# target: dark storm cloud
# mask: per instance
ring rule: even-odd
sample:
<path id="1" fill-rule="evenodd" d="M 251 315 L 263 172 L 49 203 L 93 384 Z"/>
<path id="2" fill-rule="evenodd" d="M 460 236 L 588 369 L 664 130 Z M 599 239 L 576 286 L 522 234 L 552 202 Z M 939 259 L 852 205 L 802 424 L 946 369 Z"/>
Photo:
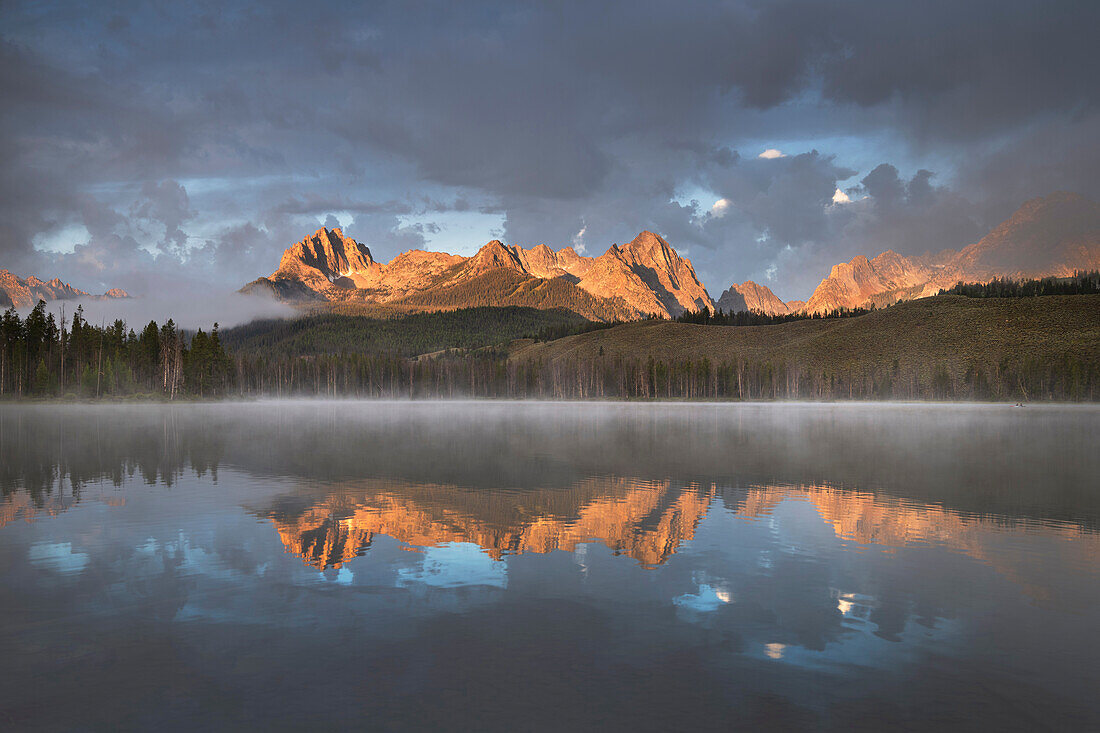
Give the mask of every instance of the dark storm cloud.
<path id="1" fill-rule="evenodd" d="M 1027 198 L 1063 188 L 1100 198 L 1100 112 L 1093 70 L 1100 65 L 1100 4 L 995 0 L 894 3 L 876 1 L 744 0 L 731 2 L 622 3 L 122 3 L 88 6 L 64 3 L 7 3 L 0 12 L 0 266 L 128 287 L 184 275 L 231 287 L 273 269 L 281 249 L 331 218 L 351 214 L 348 232 L 388 256 L 447 233 L 446 216 L 477 213 L 503 216 L 505 236 L 519 242 L 578 243 L 595 253 L 646 228 L 656 229 L 689 254 L 716 294 L 732 279 L 766 278 L 788 297 L 801 296 L 834 261 L 890 248 L 909 253 L 965 245 Z M 758 160 L 757 152 L 798 140 L 787 158 Z M 837 184 L 851 193 L 851 204 L 830 203 Z M 865 149 L 880 158 L 867 166 Z"/>
<path id="2" fill-rule="evenodd" d="M 163 227 L 163 235 L 158 243 L 158 247 L 165 252 L 181 253 L 187 246 L 187 235 L 180 227 L 197 214 L 190 207 L 190 202 L 185 188 L 176 181 L 165 180 L 158 183 L 147 181 L 142 185 L 140 199 L 130 208 L 130 220 L 140 222 L 147 221 Z M 151 235 L 149 231 L 142 231 L 147 236 Z"/>

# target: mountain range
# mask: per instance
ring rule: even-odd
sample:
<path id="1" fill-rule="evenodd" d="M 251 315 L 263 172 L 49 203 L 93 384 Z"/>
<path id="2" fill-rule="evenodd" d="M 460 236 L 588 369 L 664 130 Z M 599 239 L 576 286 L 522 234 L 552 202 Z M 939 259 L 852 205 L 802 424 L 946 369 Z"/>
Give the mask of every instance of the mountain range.
<path id="1" fill-rule="evenodd" d="M 50 301 L 71 299 L 85 297 L 101 299 L 128 298 L 129 296 L 124 290 L 117 288 L 110 289 L 101 296 L 94 296 L 87 292 L 73 287 L 57 278 L 45 282 L 33 276 L 22 279 L 5 269 L 0 271 L 0 307 L 14 307 L 21 308 L 35 304 L 39 300 Z"/>
<path id="2" fill-rule="evenodd" d="M 689 309 L 713 308 L 714 304 L 689 261 L 681 256 L 661 237 L 647 230 L 625 245 L 613 245 L 600 257 L 583 257 L 570 246 L 556 252 L 544 244 L 528 249 L 491 240 L 470 257 L 418 250 L 401 253 L 386 265 L 375 261 L 367 247 L 344 235 L 340 229 L 321 229 L 285 250 L 278 269 L 269 277 L 259 278 L 241 289 L 247 293 L 268 293 L 288 302 L 341 301 L 381 303 L 412 308 L 448 308 L 485 305 L 513 305 L 571 309 L 589 318 L 629 320 L 650 315 L 673 317 Z"/>
<path id="3" fill-rule="evenodd" d="M 519 306 L 566 309 L 593 320 L 633 320 L 650 316 L 675 317 L 687 310 L 755 311 L 771 315 L 826 313 L 841 308 L 878 307 L 932 295 L 959 282 L 987 282 L 995 277 L 1026 278 L 1073 275 L 1074 271 L 1100 269 L 1100 205 L 1073 193 L 1058 192 L 1028 201 L 981 240 L 961 248 L 908 256 L 887 250 L 871 258 L 861 255 L 834 265 L 807 300 L 782 301 L 768 286 L 750 281 L 730 285 L 715 302 L 691 266 L 662 236 L 646 230 L 625 245 L 612 244 L 601 256 L 587 257 L 568 247 L 555 251 L 543 243 L 529 249 L 492 240 L 470 257 L 420 250 L 406 251 L 387 263 L 376 262 L 368 248 L 337 229 L 322 228 L 286 249 L 275 272 L 244 285 L 243 293 L 264 294 L 289 303 L 351 303 L 388 305 L 400 310 L 443 310 L 479 306 Z M 117 288 L 95 297 L 56 278 L 47 282 L 32 276 L 25 279 L 0 269 L 0 307 L 27 307 L 40 299 L 49 301 L 82 297 L 105 298 L 129 297 Z"/>
<path id="4" fill-rule="evenodd" d="M 335 486 L 331 492 L 276 505 L 254 513 L 271 521 L 287 551 L 317 570 L 341 566 L 367 553 L 378 535 L 390 536 L 417 549 L 456 543 L 474 543 L 491 559 L 528 553 L 575 552 L 579 544 L 598 543 L 650 569 L 664 564 L 695 536 L 699 524 L 720 497 L 721 505 L 744 520 L 769 518 L 781 503 L 792 499 L 810 504 L 834 536 L 868 546 L 898 548 L 935 542 L 982 561 L 994 571 L 1019 584 L 1030 597 L 1045 598 L 1051 592 L 1040 565 L 1019 554 L 991 552 L 991 542 L 1001 533 L 1020 531 L 1020 527 L 941 505 L 810 484 L 786 485 L 757 484 L 744 489 L 720 491 L 716 486 L 652 481 L 602 475 L 554 489 L 548 501 L 545 490 L 517 493 L 510 512 L 491 500 L 492 492 L 474 491 L 458 485 L 370 479 Z M 1100 537 L 1071 524 L 1056 525 L 1058 537 L 1093 551 L 1100 549 Z M 7 513 L 13 515 L 24 506 L 16 494 Z M 32 517 L 33 507 L 22 509 Z"/>
<path id="5" fill-rule="evenodd" d="M 1061 192 L 1029 201 L 982 239 L 959 250 L 947 250 L 911 257 L 888 250 L 870 259 L 862 255 L 835 265 L 806 301 L 783 301 L 766 286 L 750 281 L 729 286 L 715 302 L 699 280 L 689 259 L 681 257 L 661 236 L 647 230 L 625 245 L 614 244 L 598 257 L 585 257 L 569 247 L 556 251 L 543 244 L 528 249 L 492 240 L 471 257 L 417 250 L 402 253 L 386 265 L 375 261 L 368 248 L 336 230 L 320 229 L 284 251 L 278 270 L 243 287 L 242 293 L 266 293 L 288 302 L 334 301 L 389 304 L 412 309 L 441 309 L 485 305 L 515 305 L 570 309 L 589 318 L 630 320 L 648 316 L 675 317 L 687 310 L 755 311 L 773 315 L 828 312 L 841 308 L 880 306 L 932 295 L 959 282 L 986 282 L 996 277 L 1023 278 L 1072 275 L 1074 271 L 1100 268 L 1100 206 L 1078 195 Z"/>

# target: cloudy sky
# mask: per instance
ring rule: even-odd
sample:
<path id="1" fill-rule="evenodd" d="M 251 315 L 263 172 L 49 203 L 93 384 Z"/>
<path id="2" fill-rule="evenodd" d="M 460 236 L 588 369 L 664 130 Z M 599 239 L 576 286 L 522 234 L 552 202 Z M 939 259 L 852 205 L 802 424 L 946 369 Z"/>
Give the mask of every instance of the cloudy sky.
<path id="1" fill-rule="evenodd" d="M 470 254 L 491 237 L 524 245 L 576 246 L 591 255 L 652 228 L 689 257 L 714 298 L 732 282 L 756 278 L 785 298 L 805 298 L 831 265 L 860 253 L 932 251 L 973 242 L 1027 199 L 1061 189 L 1100 199 L 1099 3 L 1013 0 L 842 1 L 394 3 L 54 3 L 0 2 L 0 269 L 63 279 L 92 292 L 118 286 L 144 296 L 179 287 L 233 288 L 275 269 L 282 249 L 323 224 L 339 223 L 382 261 L 414 246 Z"/>

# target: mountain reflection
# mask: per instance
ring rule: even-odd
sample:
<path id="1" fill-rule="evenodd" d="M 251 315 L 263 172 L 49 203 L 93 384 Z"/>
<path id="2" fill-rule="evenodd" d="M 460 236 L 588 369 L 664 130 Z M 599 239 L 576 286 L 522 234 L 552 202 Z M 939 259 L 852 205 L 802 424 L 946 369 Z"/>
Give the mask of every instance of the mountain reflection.
<path id="1" fill-rule="evenodd" d="M 449 543 L 476 543 L 494 560 L 512 554 L 574 551 L 578 544 L 596 541 L 651 568 L 664 562 L 683 542 L 691 540 L 714 495 L 714 487 L 626 478 L 594 477 L 565 489 L 501 492 L 438 484 L 417 484 L 378 480 L 358 482 L 307 506 L 295 506 L 293 500 L 261 514 L 270 518 L 287 550 L 317 569 L 337 567 L 366 551 L 375 535 L 387 535 L 415 547 L 434 547 Z"/>
<path id="2" fill-rule="evenodd" d="M 1100 495 L 1091 490 L 1100 460 L 1091 443 L 1088 412 L 1034 407 L 1022 414 L 999 408 L 771 406 L 373 405 L 322 404 L 292 405 L 6 408 L 0 412 L 0 526 L 54 516 L 90 503 L 123 506 L 144 488 L 217 485 L 220 471 L 253 478 L 246 496 L 240 487 L 218 497 L 270 522 L 286 550 L 317 570 L 343 567 L 384 535 L 417 549 L 459 544 L 478 547 L 495 561 L 509 555 L 576 552 L 581 544 L 598 543 L 648 569 L 663 565 L 695 538 L 700 524 L 715 506 L 742 519 L 766 521 L 784 501 L 808 503 L 834 539 L 885 548 L 939 546 L 980 561 L 1041 599 L 1051 594 L 1037 558 L 1021 551 L 1012 538 L 1034 533 L 1081 558 L 1099 558 Z M 201 480 L 182 482 L 187 472 Z"/>
<path id="3" fill-rule="evenodd" d="M 700 727 L 688 716 L 703 690 L 712 697 L 704 719 L 725 724 L 762 699 L 809 711 L 825 689 L 837 701 L 894 694 L 915 709 L 981 710 L 980 728 L 1096 730 L 1067 700 L 1091 700 L 1100 587 L 1100 452 L 1095 450 L 1096 408 L 968 406 L 281 404 L 55 408 L 0 405 L 0 585 L 6 589 L 0 655 L 19 680 L 52 682 L 0 689 L 0 710 L 74 708 L 60 729 L 112 726 L 78 717 L 101 702 L 219 706 L 246 700 L 239 727 L 249 727 L 273 710 L 285 725 L 344 728 L 363 720 L 386 720 L 395 699 L 412 711 L 482 692 L 511 705 L 508 721 L 528 720 L 531 689 L 602 706 L 620 689 L 622 710 L 635 710 L 638 698 L 667 703 L 669 718 L 636 721 L 631 730 Z M 845 707 L 805 718 L 810 730 L 882 719 L 876 702 L 865 709 Z M 1027 717 L 1013 707 L 991 725 L 985 712 L 1005 700 L 1026 700 Z M 335 699 L 362 704 L 347 717 L 323 718 Z M 424 718 L 405 727 L 440 729 L 451 721 Z M 322 659 L 324 674 L 301 674 Z"/>
<path id="4" fill-rule="evenodd" d="M 271 521 L 286 550 L 317 570 L 340 567 L 367 552 L 376 536 L 385 535 L 419 549 L 458 543 L 473 543 L 495 561 L 512 554 L 576 551 L 581 544 L 599 543 L 647 568 L 659 567 L 695 536 L 698 525 L 721 497 L 720 509 L 744 520 L 767 520 L 783 501 L 808 503 L 835 539 L 886 549 L 938 546 L 981 562 L 1021 587 L 1031 598 L 1041 601 L 1051 597 L 1039 558 L 1027 552 L 1012 538 L 1038 533 L 1073 556 L 1077 565 L 1100 558 L 1100 533 L 1070 522 L 1023 520 L 978 515 L 876 493 L 831 486 L 781 485 L 738 488 L 601 475 L 562 489 L 500 490 L 375 479 L 346 484 L 313 500 L 302 494 L 280 498 L 270 509 L 252 510 Z M 855 601 L 839 596 L 838 609 L 847 614 Z"/>

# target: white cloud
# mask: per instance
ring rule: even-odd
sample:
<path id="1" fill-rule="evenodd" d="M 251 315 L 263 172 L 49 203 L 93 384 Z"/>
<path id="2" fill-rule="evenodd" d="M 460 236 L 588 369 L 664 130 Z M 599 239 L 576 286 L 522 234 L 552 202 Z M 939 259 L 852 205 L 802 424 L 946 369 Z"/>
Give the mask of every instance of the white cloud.
<path id="1" fill-rule="evenodd" d="M 709 213 L 715 218 L 721 218 L 726 215 L 730 204 L 729 200 L 725 198 L 721 198 L 714 202 Z"/>
<path id="2" fill-rule="evenodd" d="M 841 204 L 850 203 L 851 201 L 850 197 L 846 193 L 837 187 L 831 201 L 835 204 Z"/>
<path id="3" fill-rule="evenodd" d="M 771 148 L 765 150 L 757 156 L 758 158 L 767 159 L 774 159 L 786 157 L 786 155 L 777 149 Z"/>
<path id="4" fill-rule="evenodd" d="M 673 603 L 677 606 L 701 613 L 713 612 L 722 606 L 732 601 L 732 595 L 728 589 L 722 586 L 713 586 L 706 583 L 698 585 L 698 592 L 694 594 L 684 594 L 673 598 Z"/>
<path id="5" fill-rule="evenodd" d="M 582 227 L 572 238 L 572 245 L 574 250 L 579 254 L 584 255 L 586 251 L 584 239 L 587 229 L 587 225 L 582 225 Z"/>

